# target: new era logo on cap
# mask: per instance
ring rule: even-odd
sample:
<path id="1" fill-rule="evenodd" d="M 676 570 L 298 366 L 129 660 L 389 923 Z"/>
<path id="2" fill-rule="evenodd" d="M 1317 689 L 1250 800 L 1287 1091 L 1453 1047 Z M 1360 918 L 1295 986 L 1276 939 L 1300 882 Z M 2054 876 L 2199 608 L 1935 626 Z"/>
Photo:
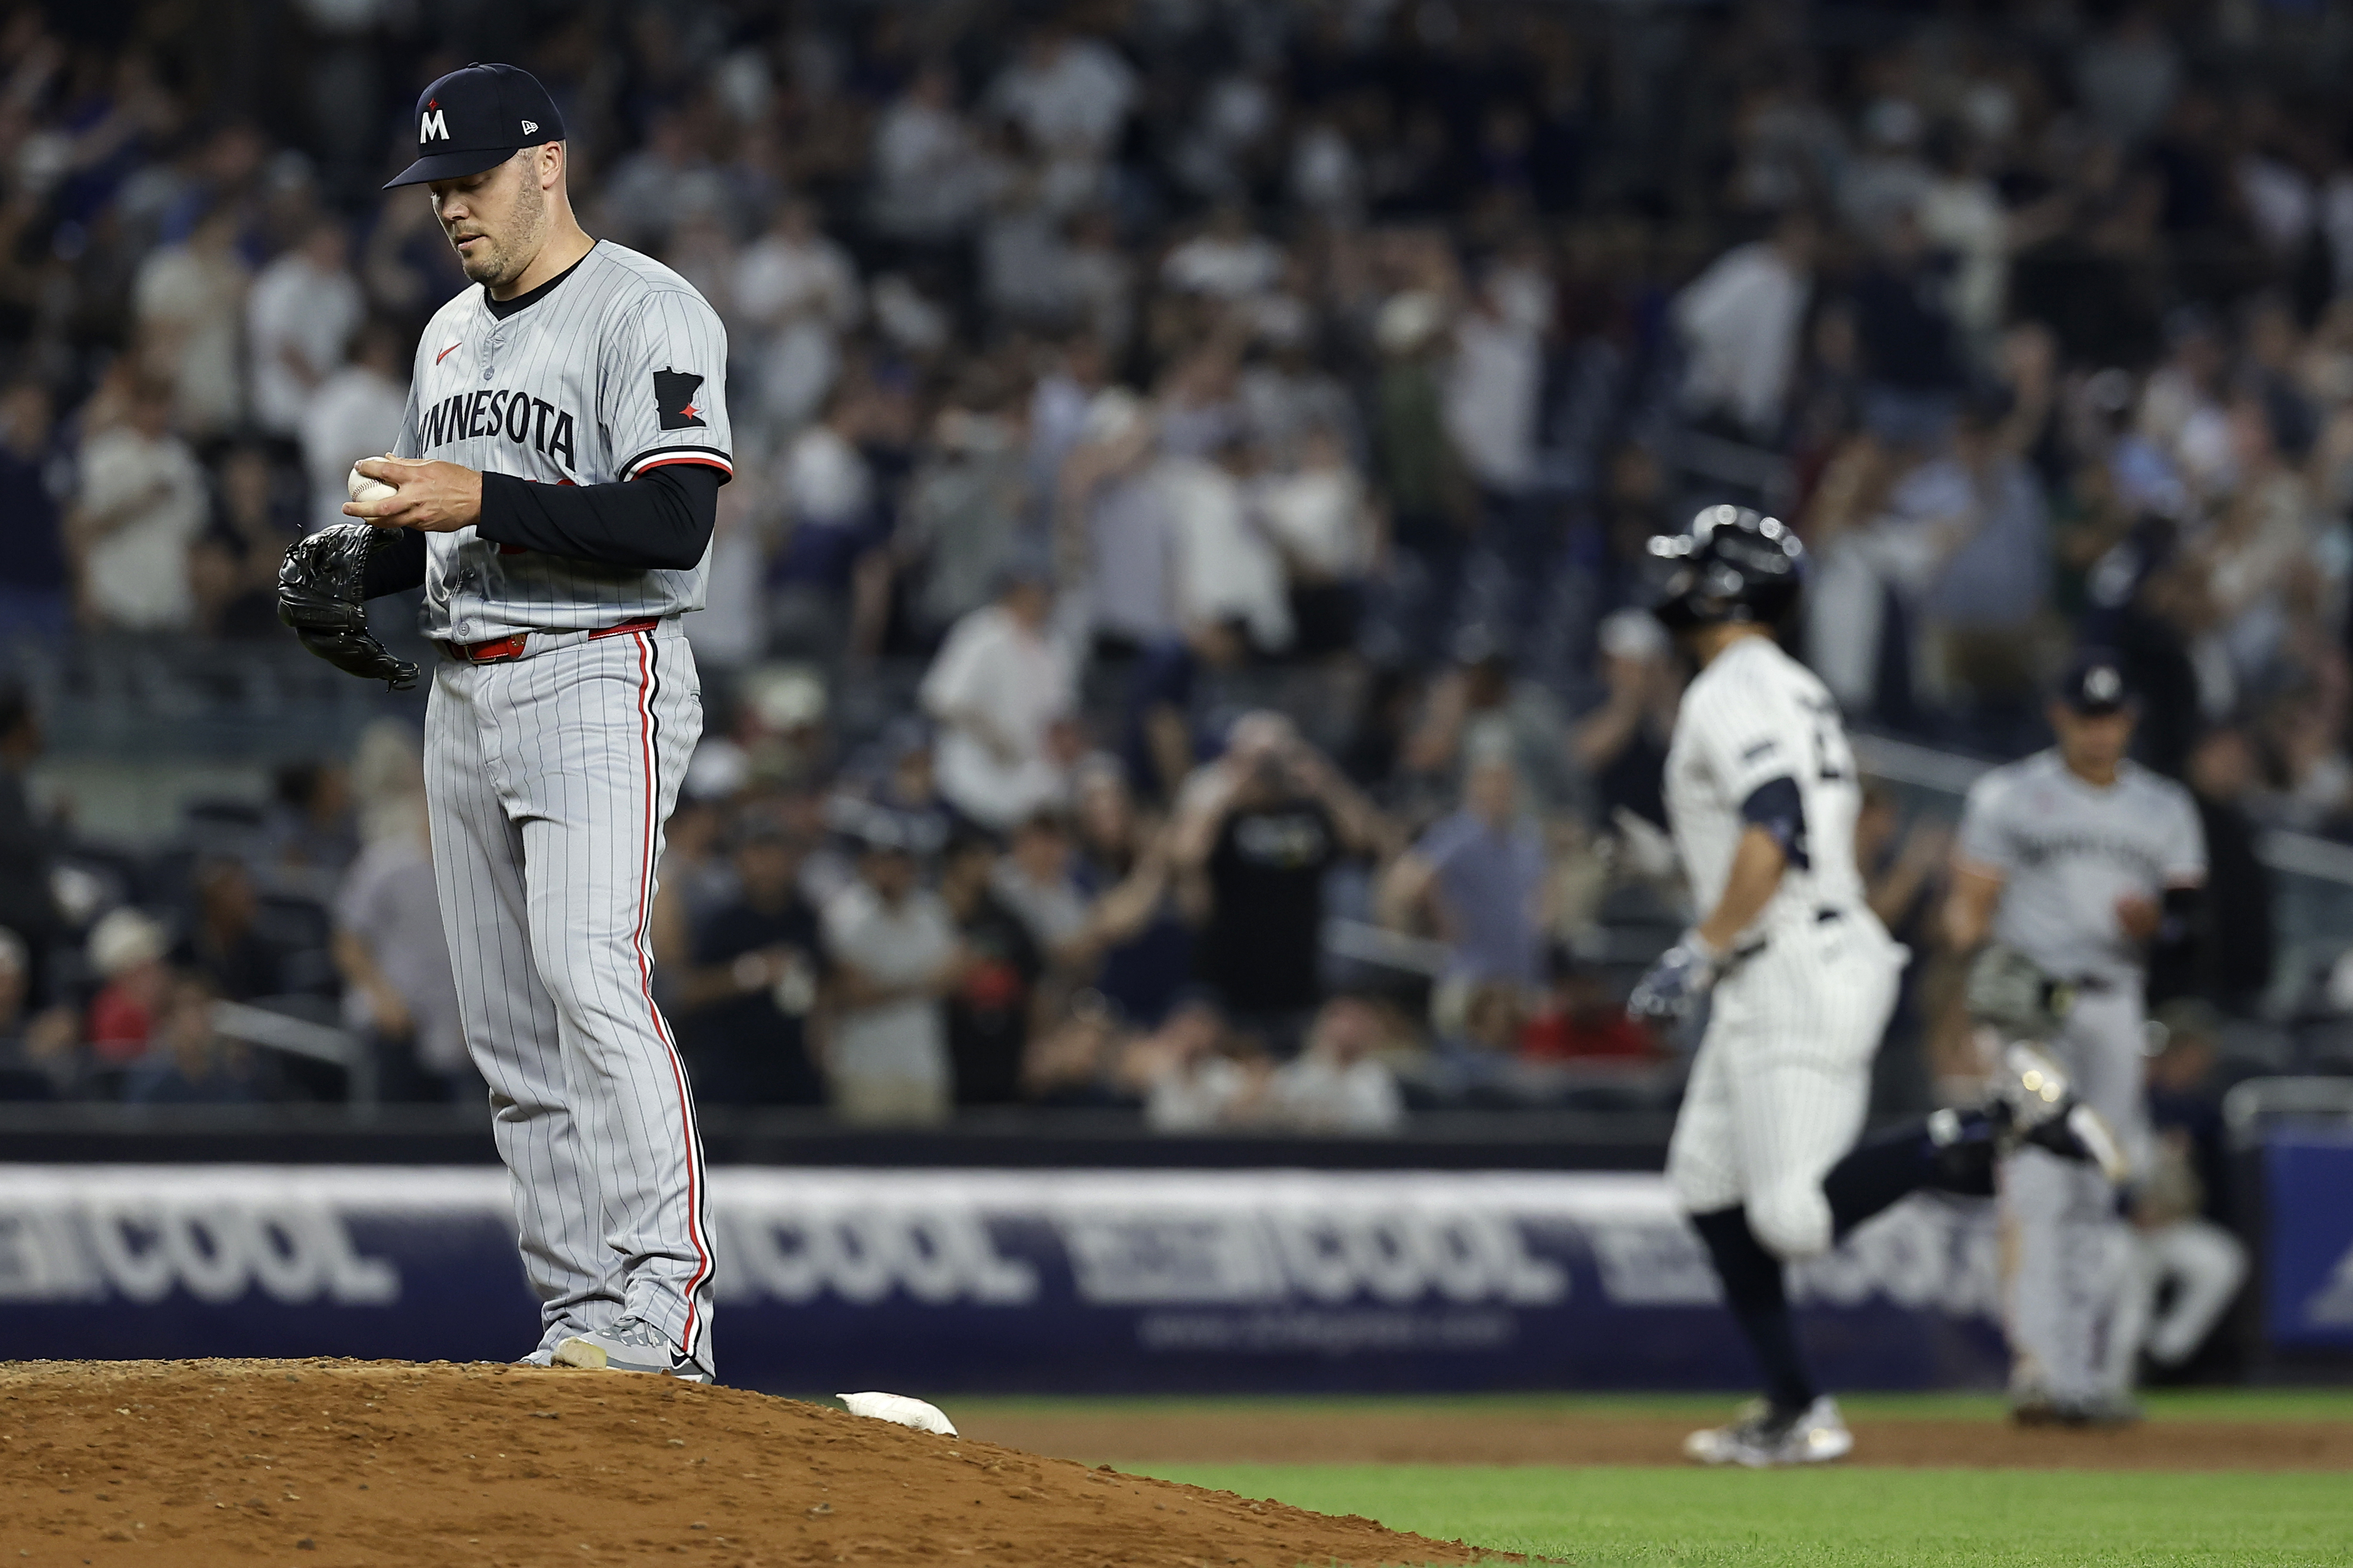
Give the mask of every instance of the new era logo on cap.
<path id="1" fill-rule="evenodd" d="M 429 85 L 417 100 L 417 158 L 385 187 L 468 177 L 497 166 L 520 149 L 565 137 L 561 114 L 543 86 L 527 71 L 503 64 L 474 64 L 446 75 Z"/>

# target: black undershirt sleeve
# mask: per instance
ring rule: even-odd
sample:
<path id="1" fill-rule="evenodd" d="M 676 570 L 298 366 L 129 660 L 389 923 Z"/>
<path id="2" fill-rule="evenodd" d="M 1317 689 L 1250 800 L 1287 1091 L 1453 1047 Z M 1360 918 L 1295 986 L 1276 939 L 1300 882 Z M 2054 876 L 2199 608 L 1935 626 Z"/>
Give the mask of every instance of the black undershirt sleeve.
<path id="1" fill-rule="evenodd" d="M 1801 793 L 1793 778 L 1784 775 L 1767 781 L 1755 788 L 1741 805 L 1741 816 L 1749 824 L 1764 828 L 1778 844 L 1788 863 L 1802 870 L 1811 868 Z"/>
<path id="2" fill-rule="evenodd" d="M 386 546 L 376 551 L 366 563 L 362 587 L 363 598 L 373 598 L 410 590 L 423 585 L 427 563 L 426 535 L 414 530 L 389 530 L 395 536 Z"/>
<path id="3" fill-rule="evenodd" d="M 491 542 L 567 558 L 641 569 L 691 569 L 700 563 L 712 535 L 721 472 L 702 463 L 671 463 L 650 470 L 636 480 L 579 487 L 535 483 L 506 475 L 484 473 L 478 535 Z"/>

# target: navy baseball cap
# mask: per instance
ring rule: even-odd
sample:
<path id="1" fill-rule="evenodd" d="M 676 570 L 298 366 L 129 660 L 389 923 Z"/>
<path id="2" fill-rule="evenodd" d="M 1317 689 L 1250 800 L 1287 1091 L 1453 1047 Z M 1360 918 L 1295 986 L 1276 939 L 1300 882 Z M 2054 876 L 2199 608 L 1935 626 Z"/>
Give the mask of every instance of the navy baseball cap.
<path id="1" fill-rule="evenodd" d="M 495 167 L 521 149 L 565 139 L 564 124 L 553 100 L 532 73 L 510 65 L 474 63 L 441 77 L 421 92 L 417 103 L 417 158 L 383 188 L 465 177 Z"/>
<path id="2" fill-rule="evenodd" d="M 2131 705 L 2134 696 L 2118 657 L 2111 650 L 2093 647 L 2080 650 L 2071 661 L 2058 689 L 2058 698 L 2068 709 L 2088 717 L 2117 713 Z"/>

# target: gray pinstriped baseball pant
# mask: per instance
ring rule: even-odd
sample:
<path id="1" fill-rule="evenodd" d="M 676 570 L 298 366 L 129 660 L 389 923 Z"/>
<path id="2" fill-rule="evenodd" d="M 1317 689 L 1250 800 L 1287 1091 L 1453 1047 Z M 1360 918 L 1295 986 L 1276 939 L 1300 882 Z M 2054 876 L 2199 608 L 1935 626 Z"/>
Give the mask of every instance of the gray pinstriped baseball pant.
<path id="1" fill-rule="evenodd" d="M 2132 1267 L 2131 1228 L 2117 1212 L 2115 1190 L 2098 1169 L 2028 1146 L 2003 1160 L 1999 1202 L 2011 1263 L 2006 1289 L 2007 1325 L 2014 1353 L 2013 1388 L 2068 1402 L 2129 1391 L 2132 1356 L 2110 1356 L 2106 1342 L 2123 1313 Z M 2072 1078 L 2075 1092 L 2114 1126 L 2136 1167 L 2146 1168 L 2149 1144 L 2143 1068 L 2144 1011 L 2137 987 L 2118 986 L 2112 991 L 2080 994 L 2062 1032 L 2048 1047 Z"/>
<path id="2" fill-rule="evenodd" d="M 711 1346 L 712 1251 L 705 1220 L 702 1153 L 684 1066 L 652 997 L 649 922 L 663 829 L 702 727 L 699 681 L 687 642 L 673 618 L 652 629 L 585 639 L 575 634 L 521 660 L 486 665 L 442 660 L 428 701 L 425 762 L 436 877 L 469 1050 L 490 1087 L 497 1146 L 510 1172 L 522 1264 L 542 1308 L 544 1349 L 566 1335 L 634 1313 L 660 1328 L 707 1367 L 715 1367 Z"/>

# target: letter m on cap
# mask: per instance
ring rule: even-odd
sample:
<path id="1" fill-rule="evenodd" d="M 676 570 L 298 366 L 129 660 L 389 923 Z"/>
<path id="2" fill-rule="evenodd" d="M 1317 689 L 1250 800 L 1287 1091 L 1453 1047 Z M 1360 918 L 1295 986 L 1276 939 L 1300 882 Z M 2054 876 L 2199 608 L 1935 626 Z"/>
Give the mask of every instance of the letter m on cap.
<path id="1" fill-rule="evenodd" d="M 446 122 L 446 111 L 436 109 L 423 113 L 420 120 L 419 141 L 420 144 L 434 139 L 449 140 L 449 134 Z"/>

